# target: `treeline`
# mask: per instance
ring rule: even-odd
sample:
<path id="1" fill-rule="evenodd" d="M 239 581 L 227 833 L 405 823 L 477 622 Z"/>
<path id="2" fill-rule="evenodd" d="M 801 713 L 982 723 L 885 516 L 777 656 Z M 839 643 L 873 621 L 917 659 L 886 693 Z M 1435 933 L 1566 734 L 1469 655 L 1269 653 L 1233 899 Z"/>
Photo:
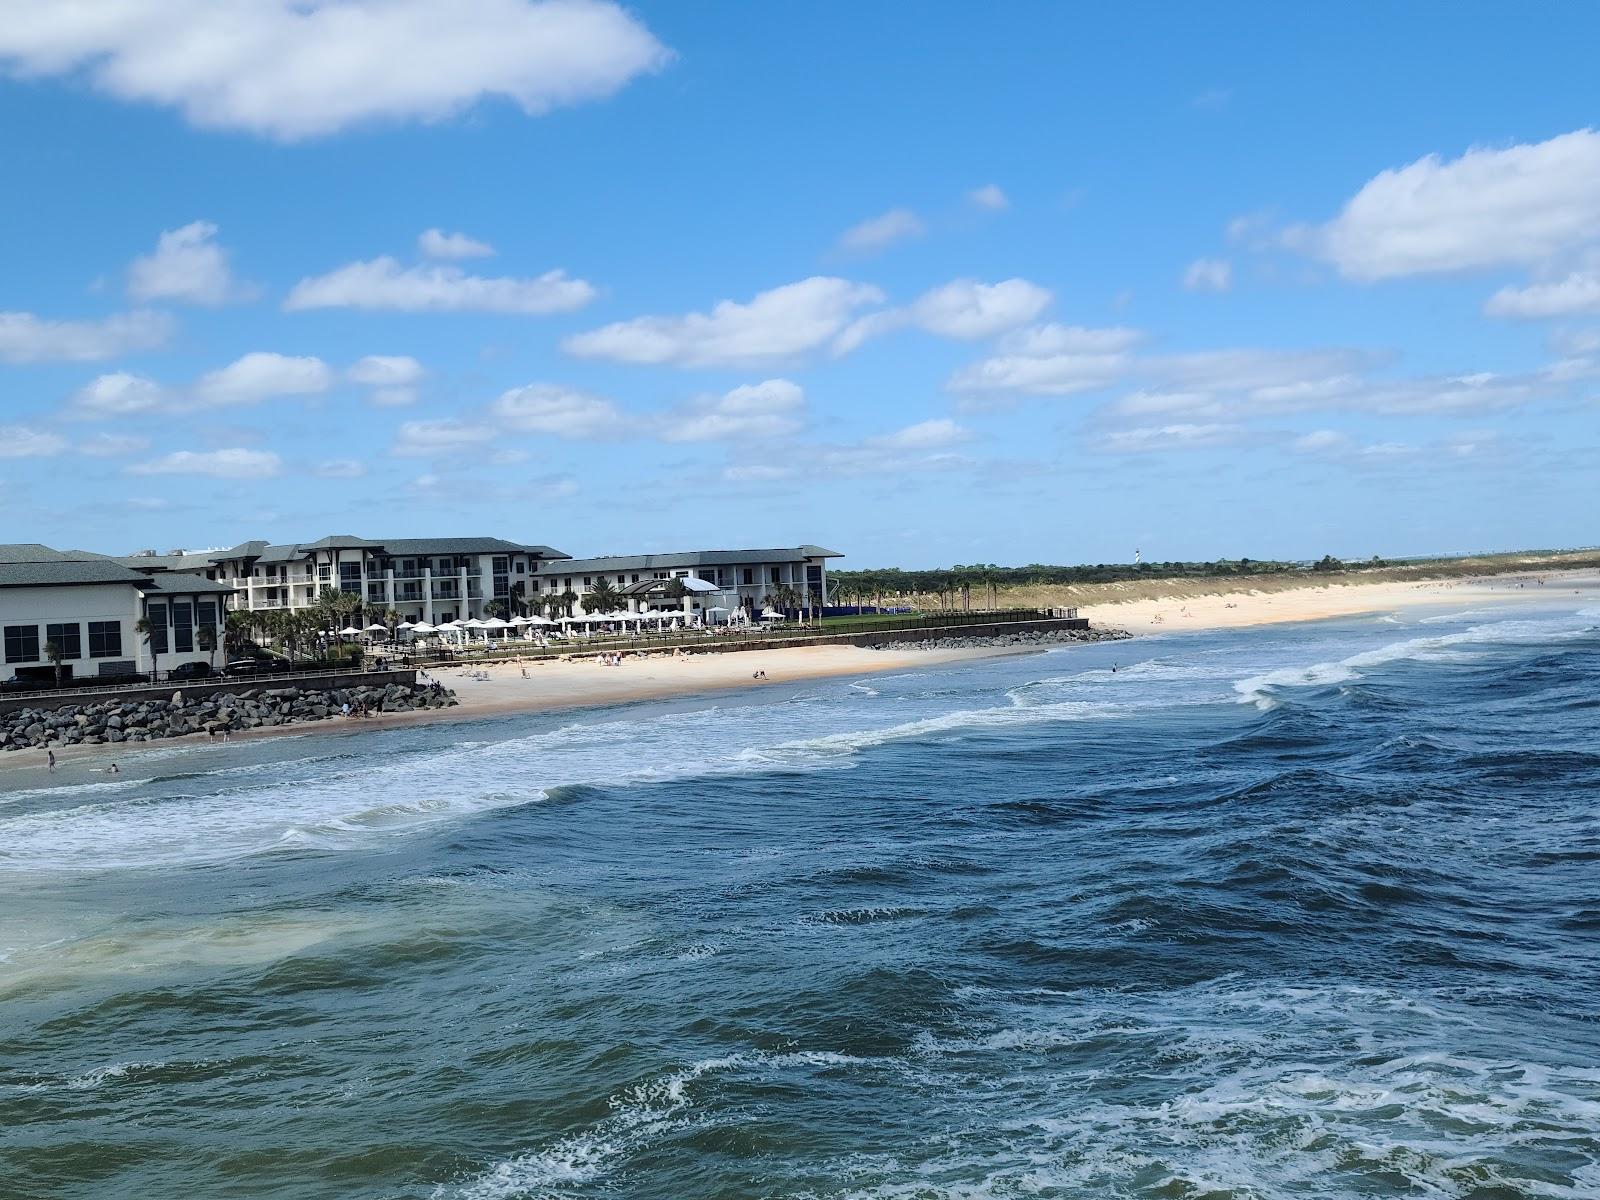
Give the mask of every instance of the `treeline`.
<path id="1" fill-rule="evenodd" d="M 860 599 L 882 595 L 942 594 L 969 588 L 974 590 L 1024 586 L 1108 583 L 1149 579 L 1200 578 L 1344 570 L 1388 565 L 1378 558 L 1349 562 L 1327 556 L 1313 563 L 1250 559 L 1183 562 L 1178 561 L 1107 564 L 1001 566 L 994 564 L 974 564 L 922 570 L 894 568 L 829 571 L 830 590 L 837 596 Z"/>

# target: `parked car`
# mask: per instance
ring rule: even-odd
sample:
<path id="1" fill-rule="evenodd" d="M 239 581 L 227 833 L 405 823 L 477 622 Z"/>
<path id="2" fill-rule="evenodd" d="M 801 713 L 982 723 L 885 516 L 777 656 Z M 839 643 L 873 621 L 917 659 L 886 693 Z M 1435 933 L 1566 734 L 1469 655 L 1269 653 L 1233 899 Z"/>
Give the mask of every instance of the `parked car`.
<path id="1" fill-rule="evenodd" d="M 245 658 L 229 662 L 222 670 L 223 675 L 231 677 L 243 677 L 283 673 L 290 668 L 286 660 L 270 658 Z"/>
<path id="2" fill-rule="evenodd" d="M 198 661 L 193 661 L 179 665 L 168 672 L 168 680 L 180 680 L 203 679 L 211 677 L 214 673 L 209 663 Z"/>
<path id="3" fill-rule="evenodd" d="M 50 690 L 56 686 L 53 680 L 48 678 L 32 678 L 18 677 L 0 683 L 0 691 L 9 692 L 28 692 Z"/>

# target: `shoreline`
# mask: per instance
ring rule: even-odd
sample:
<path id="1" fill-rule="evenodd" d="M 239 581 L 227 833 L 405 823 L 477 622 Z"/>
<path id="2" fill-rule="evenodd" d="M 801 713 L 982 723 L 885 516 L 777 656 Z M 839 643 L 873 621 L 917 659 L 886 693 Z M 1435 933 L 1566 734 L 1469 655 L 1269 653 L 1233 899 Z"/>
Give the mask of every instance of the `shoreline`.
<path id="1" fill-rule="evenodd" d="M 620 665 L 604 666 L 592 659 L 520 664 L 515 661 L 426 672 L 454 692 L 459 703 L 449 708 L 316 721 L 234 732 L 228 740 L 348 734 L 422 724 L 468 721 L 540 712 L 572 711 L 654 700 L 686 699 L 789 683 L 925 668 L 1042 651 L 1037 646 L 997 644 L 985 646 L 880 649 L 840 645 L 794 646 L 719 654 L 623 656 Z M 1541 571 L 1537 575 L 1356 585 L 1334 584 L 1268 593 L 1220 591 L 1198 595 L 1140 599 L 1087 606 L 1080 610 L 1097 627 L 1120 628 L 1135 635 L 1245 628 L 1460 605 L 1549 602 L 1563 596 L 1587 596 L 1600 604 L 1600 571 Z M 57 762 L 134 760 L 150 750 L 220 743 L 195 734 L 132 745 L 83 745 L 57 748 Z M 46 762 L 45 748 L 6 753 L 0 765 L 42 769 Z M 474 679 L 468 671 L 483 671 L 489 679 Z"/>

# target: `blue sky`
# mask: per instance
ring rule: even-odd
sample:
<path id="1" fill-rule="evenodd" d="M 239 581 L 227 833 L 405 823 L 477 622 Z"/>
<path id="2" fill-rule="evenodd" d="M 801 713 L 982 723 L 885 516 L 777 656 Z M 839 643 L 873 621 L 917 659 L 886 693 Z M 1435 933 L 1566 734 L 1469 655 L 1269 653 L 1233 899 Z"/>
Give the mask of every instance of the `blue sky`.
<path id="1" fill-rule="evenodd" d="M 548 543 L 577 554 L 819 541 L 861 566 L 1188 558 L 1397 554 L 1596 543 L 1600 512 L 1600 104 L 1590 61 L 1600 17 L 1587 6 L 1116 6 L 967 6 L 528 3 L 524 0 L 336 0 L 220 6 L 189 0 L 49 7 L 0 0 L 0 505 L 7 539 L 116 551 L 322 535 L 483 533 Z"/>

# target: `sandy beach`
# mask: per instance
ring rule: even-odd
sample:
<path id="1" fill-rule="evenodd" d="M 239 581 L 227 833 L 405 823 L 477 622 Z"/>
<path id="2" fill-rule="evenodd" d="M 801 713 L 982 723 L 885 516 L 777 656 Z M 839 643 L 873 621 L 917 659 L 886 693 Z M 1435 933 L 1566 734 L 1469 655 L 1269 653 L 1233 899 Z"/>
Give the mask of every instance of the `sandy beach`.
<path id="1" fill-rule="evenodd" d="M 1079 612 L 1095 625 L 1120 628 L 1133 633 L 1172 632 L 1188 629 L 1217 629 L 1325 619 L 1373 613 L 1399 613 L 1413 609 L 1438 606 L 1548 602 L 1565 593 L 1600 598 L 1600 572 L 1582 571 L 1549 571 L 1512 576 L 1489 576 L 1484 578 L 1326 585 L 1269 592 L 1223 592 L 1150 598 L 1085 606 Z"/>

